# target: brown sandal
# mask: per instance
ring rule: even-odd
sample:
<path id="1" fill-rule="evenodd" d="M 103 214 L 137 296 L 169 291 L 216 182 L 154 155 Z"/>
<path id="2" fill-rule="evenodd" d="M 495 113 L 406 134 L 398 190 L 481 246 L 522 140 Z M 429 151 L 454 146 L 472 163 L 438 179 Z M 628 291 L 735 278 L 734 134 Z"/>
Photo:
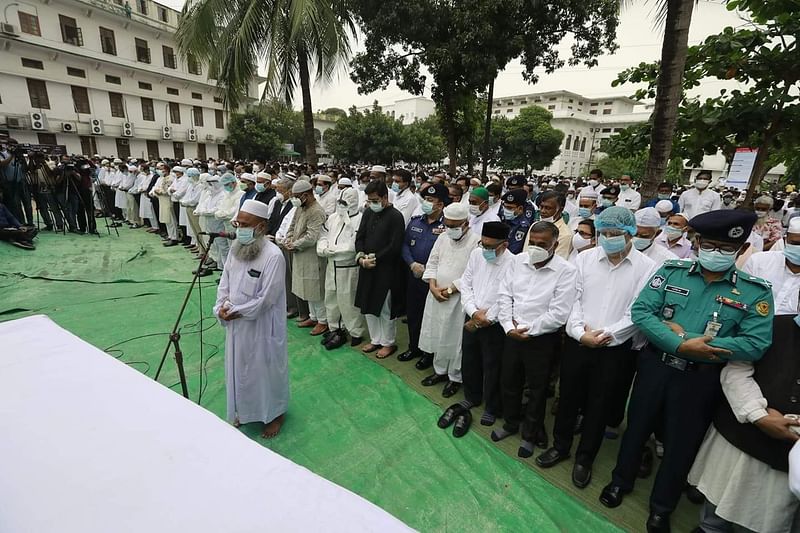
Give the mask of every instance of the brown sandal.
<path id="1" fill-rule="evenodd" d="M 376 359 L 385 359 L 389 357 L 394 354 L 398 350 L 396 345 L 391 346 L 387 346 L 382 348 L 376 355 Z"/>
<path id="2" fill-rule="evenodd" d="M 379 345 L 377 345 L 370 343 L 362 347 L 361 351 L 364 353 L 371 353 L 376 351 L 380 349 L 382 347 Z"/>

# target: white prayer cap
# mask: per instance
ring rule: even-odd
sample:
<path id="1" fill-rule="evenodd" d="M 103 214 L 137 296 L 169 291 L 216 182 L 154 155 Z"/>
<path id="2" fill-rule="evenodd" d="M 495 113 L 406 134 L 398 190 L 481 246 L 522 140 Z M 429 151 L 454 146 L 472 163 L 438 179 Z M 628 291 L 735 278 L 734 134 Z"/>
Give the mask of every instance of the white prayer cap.
<path id="1" fill-rule="evenodd" d="M 339 184 L 337 185 L 348 186 L 352 186 L 352 181 L 349 179 L 351 178 L 343 177 L 345 178 L 340 178 L 337 183 Z"/>
<path id="2" fill-rule="evenodd" d="M 239 178 L 240 181 L 246 180 L 255 183 L 256 181 L 255 175 L 254 177 L 253 174 L 245 172 L 240 175 Z"/>
<path id="3" fill-rule="evenodd" d="M 790 220 L 787 232 L 790 233 L 796 234 L 800 234 L 800 217 L 796 216 L 791 219 Z"/>
<path id="4" fill-rule="evenodd" d="M 280 183 L 280 179 L 275 178 L 277 179 L 271 179 L 271 184 L 273 187 L 278 185 Z"/>
<path id="5" fill-rule="evenodd" d="M 116 164 L 120 164 L 124 162 L 122 160 L 118 158 L 114 158 L 113 163 Z"/>
<path id="6" fill-rule="evenodd" d="M 249 199 L 245 201 L 240 209 L 240 212 L 245 212 L 266 220 L 269 216 L 269 212 L 268 205 L 262 202 L 255 200 Z"/>
<path id="7" fill-rule="evenodd" d="M 207 182 L 209 179 L 210 174 L 206 173 L 201 173 L 199 176 L 199 181 L 205 183 L 203 182 Z"/>
<path id="8" fill-rule="evenodd" d="M 192 161 L 189 159 L 185 158 L 181 160 L 181 165 L 185 167 L 188 167 L 193 165 Z"/>
<path id="9" fill-rule="evenodd" d="M 327 175 L 323 174 L 320 174 L 316 176 L 316 177 L 318 184 L 319 182 L 332 183 L 332 181 L 333 181 L 331 177 Z"/>
<path id="10" fill-rule="evenodd" d="M 128 165 L 127 168 L 129 171 L 133 172 L 137 170 L 139 168 L 135 165 Z"/>
<path id="11" fill-rule="evenodd" d="M 582 188 L 578 196 L 580 198 L 585 198 L 597 200 L 598 196 L 597 192 L 595 191 L 590 187 L 585 187 L 583 188 Z"/>
<path id="12" fill-rule="evenodd" d="M 175 166 L 172 168 L 172 172 L 176 172 L 185 173 L 186 169 L 182 166 Z"/>
<path id="13" fill-rule="evenodd" d="M 370 170 L 370 172 L 377 172 L 385 174 L 387 173 L 385 166 L 379 165 L 373 165 Z"/>
<path id="14" fill-rule="evenodd" d="M 101 162 L 102 165 L 108 164 L 111 162 L 107 159 L 103 159 Z"/>
<path id="15" fill-rule="evenodd" d="M 671 212 L 674 207 L 670 200 L 661 200 L 656 203 L 655 207 L 660 213 L 664 213 Z"/>
<path id="16" fill-rule="evenodd" d="M 774 203 L 773 199 L 770 195 L 763 194 L 754 200 L 754 205 L 757 204 L 766 204 L 772 207 Z"/>
<path id="17" fill-rule="evenodd" d="M 257 179 L 262 179 L 269 180 L 270 178 L 270 174 L 267 173 L 262 171 L 257 173 L 256 176 Z"/>
<path id="18" fill-rule="evenodd" d="M 292 188 L 292 193 L 297 194 L 313 190 L 309 181 L 302 180 L 295 183 Z"/>
<path id="19" fill-rule="evenodd" d="M 685 219 L 687 223 L 689 222 L 689 218 L 686 214 L 682 213 L 672 213 L 674 214 L 670 216 L 679 216 Z"/>
<path id="20" fill-rule="evenodd" d="M 209 182 L 216 182 L 220 181 L 220 176 L 216 174 L 212 173 L 208 174 L 204 174 L 207 176 L 206 181 Z M 201 174 L 201 178 L 202 180 L 202 176 Z"/>
<path id="21" fill-rule="evenodd" d="M 647 207 L 636 211 L 635 216 L 636 225 L 638 226 L 656 228 L 660 227 L 661 221 L 661 217 L 657 209 L 653 207 Z"/>
<path id="22" fill-rule="evenodd" d="M 453 220 L 464 220 L 468 218 L 469 211 L 467 205 L 460 202 L 454 202 L 444 208 L 444 217 Z"/>

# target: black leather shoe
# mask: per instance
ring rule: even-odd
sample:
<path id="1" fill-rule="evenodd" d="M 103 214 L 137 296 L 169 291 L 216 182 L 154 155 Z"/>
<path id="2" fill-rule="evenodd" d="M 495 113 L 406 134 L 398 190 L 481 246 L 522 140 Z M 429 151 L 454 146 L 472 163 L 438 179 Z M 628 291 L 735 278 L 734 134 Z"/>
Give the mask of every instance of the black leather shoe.
<path id="1" fill-rule="evenodd" d="M 643 479 L 648 477 L 651 475 L 653 467 L 654 457 L 652 449 L 649 445 L 645 445 L 642 455 L 642 457 L 638 472 L 637 473 L 637 477 Z"/>
<path id="2" fill-rule="evenodd" d="M 164 248 L 165 247 L 170 247 L 177 246 L 179 243 L 179 241 L 175 240 L 169 240 L 163 243 Z"/>
<path id="3" fill-rule="evenodd" d="M 456 394 L 460 390 L 461 384 L 453 381 L 449 381 L 443 389 L 442 394 L 444 398 L 449 398 Z"/>
<path id="4" fill-rule="evenodd" d="M 572 481 L 574 485 L 578 488 L 582 489 L 586 487 L 590 483 L 592 476 L 592 471 L 591 467 L 582 465 L 577 463 L 573 466 L 572 477 Z"/>
<path id="5" fill-rule="evenodd" d="M 357 337 L 353 336 L 352 338 L 351 336 L 351 346 L 357 346 L 363 342 L 363 337 Z"/>
<path id="6" fill-rule="evenodd" d="M 457 417 L 463 413 L 466 409 L 460 404 L 453 404 L 445 410 L 438 420 L 437 422 L 437 426 L 442 429 L 446 429 L 448 427 L 453 424 Z"/>
<path id="7" fill-rule="evenodd" d="M 537 465 L 543 468 L 549 468 L 569 458 L 570 454 L 561 452 L 554 447 L 551 447 L 537 457 L 535 461 Z"/>
<path id="8" fill-rule="evenodd" d="M 324 346 L 327 350 L 333 350 L 338 348 L 344 345 L 347 341 L 347 334 L 342 330 L 336 330 L 328 339 Z"/>
<path id="9" fill-rule="evenodd" d="M 646 526 L 648 533 L 670 533 L 671 529 L 670 524 L 670 516 L 666 513 L 659 513 L 651 512 L 647 521 Z"/>
<path id="10" fill-rule="evenodd" d="M 456 417 L 455 423 L 453 427 L 453 436 L 456 438 L 460 438 L 464 436 L 469 430 L 470 426 L 472 422 L 472 416 L 470 410 L 466 410 Z"/>
<path id="11" fill-rule="evenodd" d="M 423 379 L 421 382 L 422 385 L 427 387 L 435 385 L 443 382 L 448 380 L 448 375 L 439 375 L 435 373 Z"/>
<path id="12" fill-rule="evenodd" d="M 599 501 L 605 506 L 609 508 L 615 508 L 622 504 L 625 494 L 621 487 L 610 483 L 603 488 L 600 496 L 599 497 Z"/>
<path id="13" fill-rule="evenodd" d="M 534 442 L 535 446 L 546 450 L 548 447 L 548 437 L 547 433 L 544 429 L 540 429 L 535 438 Z"/>
<path id="14" fill-rule="evenodd" d="M 699 491 L 695 486 L 687 485 L 685 491 L 687 498 L 690 502 L 694 504 L 699 505 L 704 503 L 706 499 L 702 492 Z"/>
<path id="15" fill-rule="evenodd" d="M 320 343 L 321 345 L 325 345 L 330 339 L 338 330 L 329 330 L 323 334 Z"/>
<path id="16" fill-rule="evenodd" d="M 406 362 L 411 360 L 420 356 L 420 352 L 410 349 L 402 353 L 397 356 L 397 360 L 402 362 Z"/>
<path id="17" fill-rule="evenodd" d="M 427 369 L 431 367 L 433 363 L 433 356 L 425 354 L 420 357 L 420 359 L 415 363 L 415 367 L 419 370 L 423 370 Z"/>

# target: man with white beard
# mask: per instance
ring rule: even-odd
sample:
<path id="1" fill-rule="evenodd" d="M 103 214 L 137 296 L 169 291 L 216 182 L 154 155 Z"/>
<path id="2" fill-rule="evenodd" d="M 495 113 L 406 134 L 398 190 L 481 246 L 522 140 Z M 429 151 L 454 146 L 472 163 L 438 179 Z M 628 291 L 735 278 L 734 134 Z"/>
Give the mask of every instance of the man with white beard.
<path id="1" fill-rule="evenodd" d="M 254 200 L 246 200 L 235 217 L 236 239 L 233 243 L 220 280 L 214 312 L 226 331 L 225 360 L 227 400 L 227 418 L 235 427 L 252 422 L 261 422 L 264 426 L 262 438 L 274 438 L 280 431 L 288 405 L 289 389 L 286 315 L 285 264 L 281 250 L 266 238 L 267 205 Z"/>

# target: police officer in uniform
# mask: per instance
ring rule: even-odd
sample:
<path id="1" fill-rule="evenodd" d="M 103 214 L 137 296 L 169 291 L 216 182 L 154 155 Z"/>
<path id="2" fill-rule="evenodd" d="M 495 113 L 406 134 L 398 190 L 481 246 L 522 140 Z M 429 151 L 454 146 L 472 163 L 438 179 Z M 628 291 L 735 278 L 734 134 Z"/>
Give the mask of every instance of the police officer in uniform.
<path id="1" fill-rule="evenodd" d="M 502 201 L 501 218 L 510 228 L 508 243 L 508 250 L 513 254 L 517 254 L 521 252 L 525 244 L 530 226 L 536 211 L 530 212 L 531 217 L 528 217 L 527 193 L 524 189 L 520 188 L 509 191 L 502 196 Z"/>
<path id="2" fill-rule="evenodd" d="M 534 204 L 530 199 L 525 188 L 527 182 L 524 176 L 516 175 L 509 178 L 506 182 L 506 189 L 508 192 L 516 190 L 521 190 L 525 192 L 525 198 L 526 200 L 523 212 L 524 217 L 527 218 L 529 226 L 536 221 L 536 208 Z M 509 222 L 503 218 L 502 208 L 498 214 L 501 221 Z"/>
<path id="3" fill-rule="evenodd" d="M 632 321 L 648 339 L 649 344 L 639 356 L 638 371 L 629 403 L 627 429 L 623 437 L 611 482 L 602 491 L 599 501 L 609 508 L 620 506 L 625 495 L 633 489 L 644 445 L 660 420 L 663 428 L 665 452 L 651 494 L 647 532 L 670 532 L 670 515 L 677 505 L 693 461 L 721 398 L 720 371 L 726 361 L 757 361 L 772 343 L 773 298 L 768 282 L 740 271 L 735 267 L 736 257 L 740 254 L 756 220 L 754 213 L 737 210 L 717 210 L 693 217 L 689 225 L 698 233 L 698 260 L 668 260 L 651 278 L 631 308 Z"/>
<path id="4" fill-rule="evenodd" d="M 404 261 L 408 266 L 407 299 L 406 307 L 409 342 L 408 350 L 398 355 L 398 361 L 409 361 L 420 356 L 415 367 L 422 370 L 429 368 L 433 362 L 433 355 L 420 351 L 418 345 L 427 294 L 429 289 L 428 284 L 421 279 L 433 246 L 439 235 L 445 232 L 443 209 L 450 201 L 447 186 L 437 183 L 425 187 L 421 192 L 422 200 L 419 205 L 424 214 L 411 217 L 407 227 L 401 254 Z"/>

